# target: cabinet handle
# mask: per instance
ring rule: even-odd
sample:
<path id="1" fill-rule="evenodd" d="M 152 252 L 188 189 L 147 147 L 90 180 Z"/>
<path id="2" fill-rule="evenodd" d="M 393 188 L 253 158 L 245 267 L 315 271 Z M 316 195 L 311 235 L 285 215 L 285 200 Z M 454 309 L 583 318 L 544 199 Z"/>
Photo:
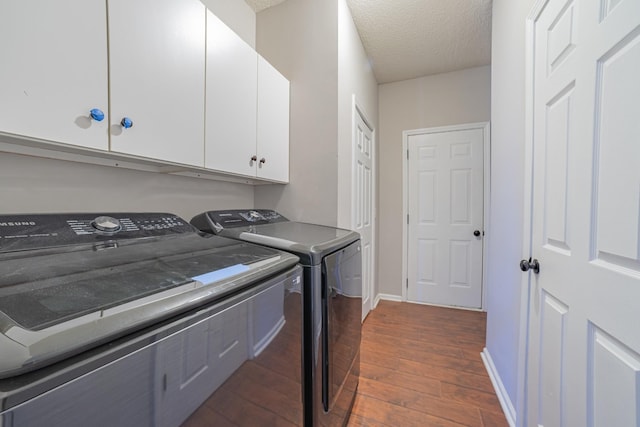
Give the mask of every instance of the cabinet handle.
<path id="1" fill-rule="evenodd" d="M 251 162 L 257 161 L 257 156 L 255 155 L 253 155 L 250 160 L 251 160 Z"/>
<path id="2" fill-rule="evenodd" d="M 263 157 L 262 159 L 261 157 L 260 163 L 262 164 L 266 163 L 266 159 Z"/>
<path id="3" fill-rule="evenodd" d="M 120 123 L 123 128 L 128 129 L 132 127 L 133 126 L 133 122 L 130 118 L 126 117 L 124 117 L 121 121 Z"/>
<path id="4" fill-rule="evenodd" d="M 104 114 L 102 110 L 95 108 L 90 110 L 90 118 L 98 122 L 102 121 L 104 118 Z"/>

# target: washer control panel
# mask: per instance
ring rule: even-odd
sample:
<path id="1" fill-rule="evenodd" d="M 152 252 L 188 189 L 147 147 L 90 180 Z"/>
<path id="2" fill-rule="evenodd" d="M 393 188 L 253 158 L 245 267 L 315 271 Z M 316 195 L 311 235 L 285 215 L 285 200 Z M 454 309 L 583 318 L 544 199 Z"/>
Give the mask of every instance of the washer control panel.
<path id="1" fill-rule="evenodd" d="M 88 243 L 94 243 L 98 241 L 156 237 L 179 233 L 195 233 L 194 228 L 186 221 L 176 215 L 165 213 L 110 213 L 106 214 L 46 214 L 24 215 L 0 215 L 0 252 Z"/>
<path id="2" fill-rule="evenodd" d="M 252 223 L 260 221 L 265 221 L 266 219 L 264 215 L 259 212 L 255 210 L 250 210 L 252 211 L 241 212 L 237 213 L 248 222 Z"/>
<path id="3" fill-rule="evenodd" d="M 107 233 L 114 233 L 120 231 L 122 228 L 120 221 L 118 219 L 108 216 L 99 216 L 94 219 L 91 224 L 96 230 L 101 231 Z"/>

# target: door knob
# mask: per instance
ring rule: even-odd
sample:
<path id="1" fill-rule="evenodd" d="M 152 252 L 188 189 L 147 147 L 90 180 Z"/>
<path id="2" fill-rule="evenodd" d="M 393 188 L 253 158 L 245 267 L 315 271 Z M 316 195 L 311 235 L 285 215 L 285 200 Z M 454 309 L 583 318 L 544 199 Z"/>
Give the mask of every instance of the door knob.
<path id="1" fill-rule="evenodd" d="M 474 236 L 479 237 L 481 233 L 479 230 L 474 230 L 473 233 Z"/>
<path id="2" fill-rule="evenodd" d="M 540 265 L 537 259 L 533 259 L 533 261 L 530 257 L 529 260 L 521 260 L 520 265 L 520 269 L 524 272 L 525 272 L 531 269 L 537 275 L 540 271 Z"/>
<path id="3" fill-rule="evenodd" d="M 264 157 L 260 159 L 260 163 L 262 164 L 266 163 L 266 159 Z"/>

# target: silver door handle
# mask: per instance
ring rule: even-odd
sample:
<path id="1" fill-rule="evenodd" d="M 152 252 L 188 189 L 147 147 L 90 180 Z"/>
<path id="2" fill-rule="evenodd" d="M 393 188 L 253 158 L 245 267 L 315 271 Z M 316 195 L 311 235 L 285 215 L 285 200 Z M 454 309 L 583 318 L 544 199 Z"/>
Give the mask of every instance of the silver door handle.
<path id="1" fill-rule="evenodd" d="M 526 272 L 531 269 L 535 274 L 539 274 L 540 270 L 540 265 L 538 260 L 529 258 L 529 260 L 524 260 L 526 259 L 521 260 L 520 265 L 520 269 L 524 272 Z"/>

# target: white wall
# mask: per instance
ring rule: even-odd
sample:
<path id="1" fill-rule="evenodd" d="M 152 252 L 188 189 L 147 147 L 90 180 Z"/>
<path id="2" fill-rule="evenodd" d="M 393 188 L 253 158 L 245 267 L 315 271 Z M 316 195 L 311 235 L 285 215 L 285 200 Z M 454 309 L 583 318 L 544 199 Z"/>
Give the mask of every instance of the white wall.
<path id="1" fill-rule="evenodd" d="M 353 124 L 352 109 L 352 101 L 354 94 L 359 107 L 363 110 L 368 121 L 375 131 L 378 127 L 378 85 L 349 10 L 346 0 L 339 0 L 338 5 L 338 99 L 338 199 L 337 226 L 343 228 L 351 229 L 352 205 L 352 164 L 353 160 L 352 135 Z"/>
<path id="2" fill-rule="evenodd" d="M 402 209 L 402 167 L 403 163 L 402 134 L 404 130 L 468 123 L 490 121 L 490 66 L 484 66 L 469 69 L 380 85 L 379 90 L 379 191 L 379 200 L 378 269 L 377 274 L 380 293 L 400 297 L 402 293 L 402 228 L 403 224 Z"/>
<path id="3" fill-rule="evenodd" d="M 255 48 L 256 44 L 256 15 L 249 5 L 243 0 L 201 0 L 202 3 L 235 32 L 247 43 L 251 46 Z"/>
<path id="4" fill-rule="evenodd" d="M 258 52 L 290 80 L 290 185 L 267 185 L 257 187 L 255 193 L 255 207 L 276 209 L 291 219 L 333 226 L 337 225 L 338 149 L 338 39 L 338 0 L 289 0 L 279 5 L 265 10 L 257 14 L 256 44 Z"/>
<path id="5" fill-rule="evenodd" d="M 0 152 L 0 213 L 114 212 L 122 211 L 145 212 L 156 211 L 174 213 L 188 221 L 196 214 L 205 210 L 239 207 L 251 208 L 253 201 L 253 186 L 131 170 L 120 168 L 38 158 Z"/>
<path id="6" fill-rule="evenodd" d="M 525 111 L 525 18 L 533 4 L 533 0 L 518 1 L 506 0 L 494 0 L 492 24 L 492 106 L 491 110 L 492 128 L 491 219 L 487 273 L 488 289 L 486 306 L 487 310 L 487 350 L 491 357 L 511 404 L 516 408 L 519 397 L 517 389 L 523 385 L 518 383 L 518 353 L 521 336 L 519 332 L 521 315 L 522 274 L 519 268 L 519 262 L 522 257 L 523 216 Z"/>

